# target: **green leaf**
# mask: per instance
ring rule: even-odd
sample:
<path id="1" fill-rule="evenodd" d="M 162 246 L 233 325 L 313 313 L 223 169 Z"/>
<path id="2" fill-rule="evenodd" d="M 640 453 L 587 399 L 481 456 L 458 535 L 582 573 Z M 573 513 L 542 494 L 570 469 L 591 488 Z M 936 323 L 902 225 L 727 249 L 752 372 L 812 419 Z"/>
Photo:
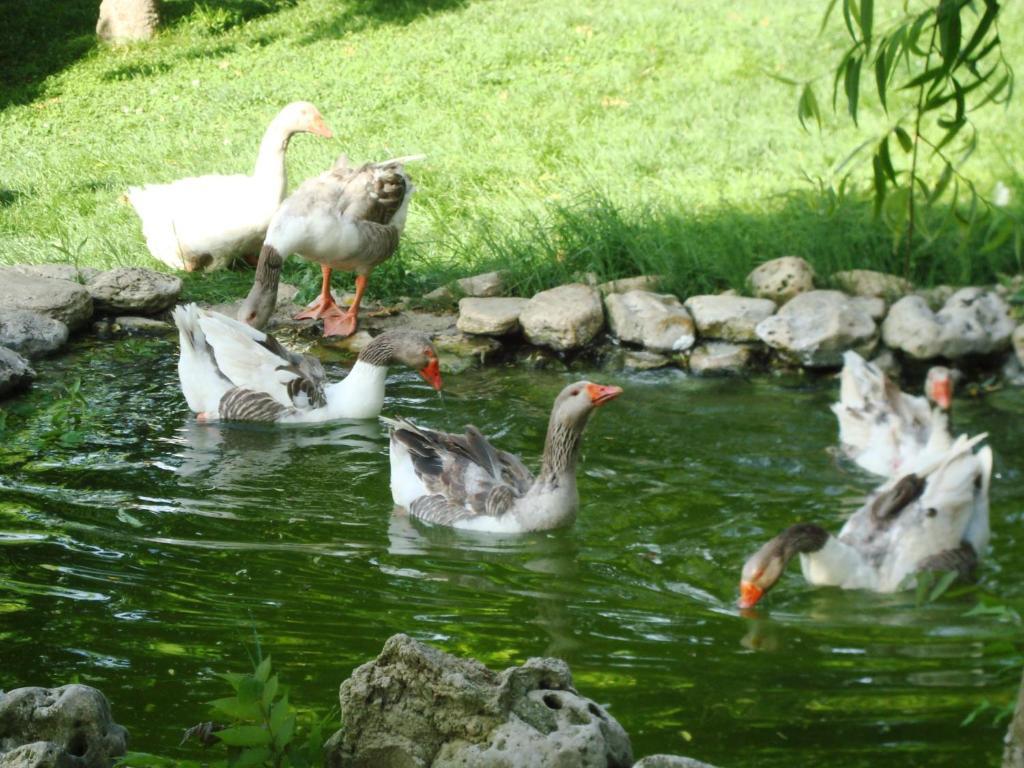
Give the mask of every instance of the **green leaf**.
<path id="1" fill-rule="evenodd" d="M 798 117 L 803 128 L 807 131 L 807 126 L 806 121 L 811 118 L 815 120 L 820 131 L 821 127 L 821 115 L 811 82 L 805 85 L 798 103 Z"/>
<path id="2" fill-rule="evenodd" d="M 947 162 L 934 188 L 928 198 L 929 204 L 934 204 L 942 195 L 945 191 L 953 177 L 953 166 Z"/>
<path id="3" fill-rule="evenodd" d="M 890 181 L 895 185 L 897 182 L 895 170 L 892 164 L 889 149 L 889 136 L 887 135 L 879 142 L 878 157 L 880 161 L 882 170 Z"/>
<path id="4" fill-rule="evenodd" d="M 901 146 L 905 153 L 910 153 L 913 148 L 913 143 L 908 133 L 900 126 L 896 126 L 894 130 Z"/>
<path id="5" fill-rule="evenodd" d="M 255 766 L 262 766 L 272 758 L 273 754 L 271 750 L 267 747 L 256 747 L 242 750 L 234 760 L 230 761 L 230 765 L 234 768 L 252 768 Z"/>
<path id="6" fill-rule="evenodd" d="M 287 695 L 274 704 L 271 710 L 269 720 L 269 726 L 272 732 L 276 733 L 280 730 L 291 711 Z"/>
<path id="7" fill-rule="evenodd" d="M 857 123 L 857 111 L 859 95 L 859 82 L 862 59 L 858 57 L 851 58 L 847 65 L 844 80 L 844 87 L 848 103 L 848 110 L 856 126 Z"/>
<path id="8" fill-rule="evenodd" d="M 837 1 L 838 0 L 828 0 L 828 4 L 824 13 L 819 31 L 819 35 L 826 28 L 828 21 Z"/>
<path id="9" fill-rule="evenodd" d="M 261 683 L 265 683 L 268 680 L 271 669 L 271 656 L 268 654 L 258 665 L 254 673 L 254 678 Z"/>
<path id="10" fill-rule="evenodd" d="M 917 573 L 915 596 L 915 601 L 917 606 L 923 606 L 934 578 L 931 572 Z"/>
<path id="11" fill-rule="evenodd" d="M 278 748 L 282 750 L 289 745 L 295 733 L 296 717 L 294 714 L 290 714 L 284 721 L 280 729 L 274 733 L 274 741 Z"/>
<path id="12" fill-rule="evenodd" d="M 873 21 L 873 0 L 861 0 L 860 15 L 860 25 L 865 48 L 865 53 L 870 50 Z"/>
<path id="13" fill-rule="evenodd" d="M 244 703 L 236 697 L 228 697 L 210 701 L 209 704 L 214 710 L 236 720 L 251 720 L 259 718 L 261 714 L 258 704 L 255 702 L 248 702 Z"/>
<path id="14" fill-rule="evenodd" d="M 937 582 L 932 589 L 928 597 L 928 602 L 934 602 L 939 599 L 956 579 L 959 574 L 955 571 L 949 571 L 941 574 L 938 578 Z"/>
<path id="15" fill-rule="evenodd" d="M 944 68 L 947 73 L 955 66 L 960 49 L 961 39 L 960 3 L 947 1 L 940 2 L 937 22 L 940 40 L 940 47 L 944 63 Z"/>
<path id="16" fill-rule="evenodd" d="M 944 75 L 944 70 L 942 66 L 929 69 L 901 86 L 899 90 L 905 90 L 920 86 L 937 79 Z"/>
<path id="17" fill-rule="evenodd" d="M 963 62 L 967 60 L 982 41 L 988 32 L 999 13 L 999 6 L 997 0 L 985 0 L 985 11 L 967 44 L 962 48 L 959 58 L 959 62 Z M 978 56 L 978 59 L 982 58 L 983 54 Z"/>
<path id="18" fill-rule="evenodd" d="M 884 171 L 880 160 L 877 154 L 872 159 L 874 175 L 874 210 L 876 218 L 879 215 L 886 196 L 886 187 Z"/>
<path id="19" fill-rule="evenodd" d="M 888 111 L 886 99 L 886 90 L 888 78 L 888 67 L 886 57 L 886 51 L 883 47 L 878 53 L 875 60 L 875 73 L 876 85 L 880 101 L 884 111 Z"/>
<path id="20" fill-rule="evenodd" d="M 271 732 L 262 726 L 252 725 L 239 725 L 218 731 L 216 735 L 221 741 L 229 746 L 252 747 L 269 746 L 271 742 Z"/>
<path id="21" fill-rule="evenodd" d="M 966 120 L 954 121 L 949 121 L 941 119 L 938 122 L 940 126 L 947 128 L 946 134 L 936 147 L 936 152 L 940 151 L 953 140 L 966 123 Z"/>
<path id="22" fill-rule="evenodd" d="M 261 700 L 263 688 L 263 683 L 251 676 L 246 676 L 240 683 L 238 689 L 238 697 L 240 701 L 247 704 L 252 703 L 256 703 Z"/>
<path id="23" fill-rule="evenodd" d="M 227 681 L 237 693 L 242 682 L 242 681 L 251 677 L 250 675 L 238 673 L 218 673 L 217 676 Z"/>
<path id="24" fill-rule="evenodd" d="M 855 0 L 843 0 L 843 11 L 844 19 L 850 38 L 856 42 L 859 40 L 854 27 L 855 19 L 859 19 L 859 13 Z"/>
<path id="25" fill-rule="evenodd" d="M 261 700 L 263 708 L 268 708 L 277 692 L 278 688 L 278 675 L 273 675 L 267 682 L 264 687 Z"/>

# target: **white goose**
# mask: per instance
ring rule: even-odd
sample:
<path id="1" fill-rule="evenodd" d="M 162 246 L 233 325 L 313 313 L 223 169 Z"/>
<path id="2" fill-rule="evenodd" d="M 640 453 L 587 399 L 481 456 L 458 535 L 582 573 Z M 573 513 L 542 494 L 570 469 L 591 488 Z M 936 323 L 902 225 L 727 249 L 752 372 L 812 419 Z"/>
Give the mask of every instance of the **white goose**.
<path id="1" fill-rule="evenodd" d="M 539 476 L 535 478 L 518 457 L 493 447 L 475 427 L 469 426 L 464 436 L 423 429 L 404 419 L 385 420 L 390 426 L 391 491 L 395 504 L 408 510 L 412 516 L 428 522 L 479 531 L 517 533 L 549 529 L 573 523 L 579 503 L 576 482 L 576 465 L 583 431 L 594 409 L 621 395 L 622 388 L 581 381 L 564 387 L 552 407 Z"/>
<path id="2" fill-rule="evenodd" d="M 742 567 L 739 607 L 752 607 L 777 583 L 790 559 L 799 553 L 804 578 L 811 584 L 891 593 L 904 587 L 907 576 L 922 571 L 955 571 L 967 576 L 987 550 L 989 538 L 989 487 L 993 461 L 991 449 L 985 446 L 976 455 L 971 449 L 987 435 L 982 434 L 971 439 L 961 436 L 950 448 L 938 455 L 920 457 L 914 472 L 884 484 L 851 516 L 836 537 L 814 523 L 795 524 L 765 544 Z"/>
<path id="3" fill-rule="evenodd" d="M 922 454 L 938 454 L 949 448 L 952 443 L 950 431 L 950 414 L 953 387 L 951 371 L 940 366 L 929 369 L 925 384 L 925 398 L 905 394 L 878 368 L 853 351 L 844 353 L 844 365 L 841 375 L 840 401 L 831 407 L 839 422 L 841 451 L 862 468 L 881 477 L 897 477 Z"/>
<path id="4" fill-rule="evenodd" d="M 415 369 L 436 389 L 442 388 L 437 355 L 427 335 L 399 329 L 379 335 L 363 349 L 349 374 L 340 382 L 328 383 L 318 359 L 288 351 L 272 336 L 226 316 L 190 304 L 173 310 L 180 337 L 179 378 L 188 405 L 201 421 L 230 420 L 285 423 L 318 422 L 342 418 L 362 419 L 377 417 L 383 405 L 387 370 L 391 363 L 400 363 Z"/>
<path id="5" fill-rule="evenodd" d="M 261 143 L 253 175 L 209 175 L 187 178 L 165 184 L 153 184 L 129 188 L 126 196 L 140 218 L 149 250 L 155 258 L 173 268 L 191 271 L 226 268 L 238 256 L 256 258 L 272 217 L 284 197 L 287 185 L 285 154 L 291 136 L 298 132 L 307 132 L 330 138 L 332 134 L 316 107 L 308 102 L 294 102 L 283 108 L 268 126 Z"/>

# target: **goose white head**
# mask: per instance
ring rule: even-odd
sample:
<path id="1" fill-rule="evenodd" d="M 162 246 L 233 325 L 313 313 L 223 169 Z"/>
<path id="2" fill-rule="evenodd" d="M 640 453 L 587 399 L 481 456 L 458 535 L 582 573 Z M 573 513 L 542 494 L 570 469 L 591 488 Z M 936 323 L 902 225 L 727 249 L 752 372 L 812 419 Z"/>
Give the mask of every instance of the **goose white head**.
<path id="1" fill-rule="evenodd" d="M 781 577 L 790 559 L 797 554 L 815 552 L 824 547 L 829 537 L 827 531 L 813 523 L 802 523 L 791 526 L 768 542 L 746 561 L 741 573 L 739 608 L 752 608 L 776 584 Z"/>
<path id="2" fill-rule="evenodd" d="M 556 398 L 551 415 L 552 421 L 557 421 L 569 427 L 582 429 L 594 409 L 601 406 L 622 394 L 622 388 L 615 386 L 605 386 L 586 381 L 579 381 L 565 387 Z"/>
<path id="3" fill-rule="evenodd" d="M 289 103 L 279 112 L 273 121 L 287 134 L 305 132 L 312 133 L 329 139 L 334 135 L 319 111 L 312 103 L 303 101 Z"/>
<path id="4" fill-rule="evenodd" d="M 435 349 L 427 335 L 419 332 L 404 330 L 394 330 L 383 333 L 372 340 L 360 353 L 358 359 L 368 364 L 385 367 L 393 363 L 398 363 L 413 369 L 436 390 L 440 390 L 442 386 L 438 357 Z"/>
<path id="5" fill-rule="evenodd" d="M 951 406 L 954 386 L 953 374 L 949 369 L 943 366 L 936 366 L 929 369 L 925 383 L 925 394 L 928 400 L 934 403 L 941 409 L 945 411 L 949 410 Z"/>

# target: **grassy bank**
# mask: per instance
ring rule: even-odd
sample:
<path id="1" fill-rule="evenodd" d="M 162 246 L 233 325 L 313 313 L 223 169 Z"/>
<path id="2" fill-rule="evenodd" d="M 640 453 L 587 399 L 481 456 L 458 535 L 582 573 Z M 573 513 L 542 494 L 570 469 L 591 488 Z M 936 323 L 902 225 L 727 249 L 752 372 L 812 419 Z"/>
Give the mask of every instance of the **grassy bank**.
<path id="1" fill-rule="evenodd" d="M 150 44 L 115 49 L 98 47 L 92 39 L 93 0 L 70 0 L 44 13 L 36 5 L 0 0 L 7 7 L 0 120 L 0 262 L 71 260 L 95 266 L 152 265 L 133 212 L 119 198 L 128 185 L 213 172 L 248 172 L 264 127 L 279 107 L 292 99 L 316 102 L 338 137 L 328 141 L 300 135 L 288 153 L 292 185 L 324 169 L 342 150 L 355 160 L 424 152 L 429 158 L 412 168 L 418 189 L 400 256 L 378 271 L 374 293 L 418 293 L 456 274 L 498 267 L 508 269 L 524 294 L 587 270 L 606 278 L 657 270 L 682 294 L 738 285 L 752 266 L 767 258 L 794 252 L 808 258 L 822 275 L 851 266 L 898 270 L 889 234 L 855 198 L 833 207 L 805 178 L 827 178 L 851 149 L 880 126 L 867 120 L 859 131 L 833 117 L 821 133 L 805 134 L 794 119 L 794 89 L 768 76 L 825 74 L 841 48 L 841 30 L 815 38 L 820 11 L 799 0 L 751 0 L 732 8 L 713 2 L 484 0 L 382 1 L 165 0 L 165 30 Z M 979 115 L 982 143 L 968 167 L 983 192 L 1002 180 L 1020 200 L 1024 142 L 1017 128 L 1023 113 L 1017 102 Z M 929 246 L 915 276 L 922 283 L 991 280 L 997 273 L 1021 270 L 1010 244 L 985 254 L 940 236 Z M 1018 55 L 1024 40 L 1024 15 L 1011 3 L 1000 30 L 1009 56 Z M 211 281 L 207 290 L 240 291 L 249 275 Z M 293 280 L 307 274 L 296 265 Z"/>

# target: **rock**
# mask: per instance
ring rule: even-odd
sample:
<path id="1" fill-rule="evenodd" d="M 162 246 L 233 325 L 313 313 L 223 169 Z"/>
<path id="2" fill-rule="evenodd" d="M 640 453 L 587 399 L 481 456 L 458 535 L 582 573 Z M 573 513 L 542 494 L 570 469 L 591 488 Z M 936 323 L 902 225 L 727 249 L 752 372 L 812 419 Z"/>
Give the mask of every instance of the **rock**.
<path id="1" fill-rule="evenodd" d="M 67 761 L 62 763 L 59 753 L 55 762 L 40 764 L 53 765 L 72 765 L 83 768 L 109 768 L 114 758 L 125 753 L 128 732 L 113 721 L 107 700 L 98 689 L 82 685 L 66 685 L 51 689 L 35 687 L 19 688 L 0 695 L 0 753 L 5 753 L 0 759 L 0 765 L 8 765 L 3 760 L 10 760 L 12 750 L 32 744 L 32 749 L 22 750 L 26 757 L 54 755 L 52 747 L 39 746 L 38 741 L 54 745 Z M 28 762 L 23 765 L 36 765 Z"/>
<path id="2" fill-rule="evenodd" d="M 784 305 L 777 314 L 761 322 L 757 327 L 758 337 L 785 357 L 807 367 L 830 367 L 842 365 L 842 352 L 853 349 L 866 356 L 874 349 L 878 334 L 875 322 L 847 296 L 839 291 L 827 290 L 815 290 L 800 294 Z"/>
<path id="3" fill-rule="evenodd" d="M 753 298 L 725 295 L 704 295 L 687 298 L 684 305 L 691 315 L 701 338 L 718 339 L 729 341 L 757 341 L 756 328 L 757 324 L 773 314 L 776 308 L 775 303 L 769 299 Z"/>
<path id="4" fill-rule="evenodd" d="M 103 272 L 93 278 L 87 285 L 98 312 L 118 313 L 125 312 L 144 314 L 154 314 L 167 310 L 175 304 L 182 289 L 182 281 L 178 277 L 138 267 L 124 267 Z"/>
<path id="5" fill-rule="evenodd" d="M 51 317 L 31 310 L 15 309 L 0 309 L 0 345 L 26 356 L 35 357 L 55 351 L 64 345 L 67 341 L 69 333 L 68 327 L 62 322 Z"/>
<path id="6" fill-rule="evenodd" d="M 500 336 L 516 332 L 519 327 L 519 317 L 529 300 L 521 298 L 464 298 L 459 301 L 459 312 L 457 328 L 464 333 Z"/>
<path id="7" fill-rule="evenodd" d="M 489 337 L 456 333 L 438 336 L 433 339 L 433 343 L 438 355 L 440 367 L 443 373 L 459 373 L 470 368 L 485 364 L 501 349 L 501 344 L 496 340 Z"/>
<path id="8" fill-rule="evenodd" d="M 814 286 L 814 271 L 808 262 L 798 256 L 786 256 L 771 260 L 760 265 L 748 275 L 747 282 L 755 296 L 770 299 L 778 304 L 783 304 L 800 293 L 813 290 Z"/>
<path id="9" fill-rule="evenodd" d="M 0 346 L 0 399 L 29 385 L 35 377 L 35 372 L 21 355 L 5 347 Z"/>
<path id="10" fill-rule="evenodd" d="M 24 274 L 12 268 L 0 269 L 0 308 L 29 310 L 50 317 L 63 323 L 72 331 L 79 329 L 88 323 L 93 313 L 93 300 L 85 286 L 65 280 Z"/>
<path id="11" fill-rule="evenodd" d="M 332 337 L 320 339 L 319 346 L 325 348 L 346 352 L 350 356 L 358 355 L 375 337 L 368 332 L 360 329 L 352 335 L 348 337 Z"/>
<path id="12" fill-rule="evenodd" d="M 0 768 L 74 768 L 78 764 L 73 757 L 58 745 L 52 742 L 36 742 L 18 747 L 8 752 L 0 753 Z"/>
<path id="13" fill-rule="evenodd" d="M 917 359 L 940 357 L 954 359 L 973 354 L 988 354 L 1008 348 L 1015 328 L 1005 301 L 993 292 L 978 288 L 964 288 L 953 294 L 939 312 L 932 312 L 924 298 L 918 295 L 906 296 L 893 305 L 882 326 L 883 339 L 888 347 L 900 350 Z"/>
<path id="14" fill-rule="evenodd" d="M 26 276 L 43 277 L 58 279 L 84 284 L 101 271 L 90 267 L 77 267 L 73 265 L 64 263 L 46 263 L 44 264 L 30 264 L 14 265 L 10 268 Z"/>
<path id="15" fill-rule="evenodd" d="M 558 766 L 566 768 L 626 768 L 633 763 L 628 734 L 603 708 L 575 691 L 568 666 L 558 659 L 530 659 L 524 665 L 496 673 L 476 661 L 460 659 L 420 643 L 402 634 L 389 638 L 377 659 L 357 668 L 340 689 L 342 728 L 327 743 L 327 765 L 331 768 L 410 768 L 417 766 L 436 768 L 525 768 L 529 766 Z"/>
<path id="16" fill-rule="evenodd" d="M 931 309 L 937 311 L 942 308 L 951 296 L 956 292 L 956 288 L 948 285 L 940 285 L 926 289 L 919 289 L 915 293 L 923 298 Z"/>
<path id="17" fill-rule="evenodd" d="M 604 324 L 604 314 L 599 294 L 595 288 L 578 283 L 572 283 L 541 292 L 531 298 L 520 315 L 519 321 L 526 337 L 533 344 L 547 347 L 560 351 L 572 350 L 585 346 L 597 336 Z"/>
<path id="18" fill-rule="evenodd" d="M 505 289 L 503 273 L 498 270 L 469 277 L 462 278 L 455 281 L 456 288 L 466 297 L 484 298 L 501 296 Z"/>
<path id="19" fill-rule="evenodd" d="M 630 343 L 638 344 L 655 351 L 684 351 L 692 346 L 696 337 L 695 325 L 691 316 L 675 296 L 644 291 L 631 291 L 626 293 L 610 293 L 605 299 L 611 329 L 620 340 Z"/>
<path id="20" fill-rule="evenodd" d="M 691 758 L 672 755 L 659 754 L 645 757 L 634 764 L 633 768 L 714 768 L 714 766 L 704 762 Z"/>
<path id="21" fill-rule="evenodd" d="M 662 276 L 658 275 L 642 275 L 638 276 L 609 281 L 596 286 L 603 297 L 613 293 L 625 293 L 635 290 L 653 292 L 657 292 L 663 280 Z"/>
<path id="22" fill-rule="evenodd" d="M 1023 367 L 1024 365 L 1024 323 L 1016 328 L 1012 336 L 1012 343 L 1017 358 Z"/>
<path id="23" fill-rule="evenodd" d="M 623 349 L 622 362 L 622 367 L 626 369 L 638 371 L 652 370 L 668 366 L 673 361 L 667 356 L 645 350 Z"/>
<path id="24" fill-rule="evenodd" d="M 115 330 L 134 335 L 162 335 L 173 331 L 175 327 L 173 323 L 152 318 L 126 315 L 116 317 L 114 321 Z"/>
<path id="25" fill-rule="evenodd" d="M 849 298 L 853 304 L 870 317 L 877 322 L 881 322 L 886 316 L 887 305 L 885 299 L 877 297 L 865 296 L 853 296 Z"/>
<path id="26" fill-rule="evenodd" d="M 125 42 L 149 40 L 154 36 L 159 19 L 156 0 L 101 0 L 96 32 L 98 37 L 107 42 Z"/>
<path id="27" fill-rule="evenodd" d="M 689 368 L 695 375 L 734 374 L 749 368 L 754 356 L 754 349 L 749 345 L 711 341 L 699 345 L 692 350 L 689 359 Z"/>
<path id="28" fill-rule="evenodd" d="M 857 296 L 882 298 L 891 301 L 895 300 L 911 292 L 914 288 L 909 281 L 896 275 L 865 269 L 854 269 L 835 273 L 832 278 L 837 287 L 844 292 Z"/>
<path id="29" fill-rule="evenodd" d="M 877 351 L 876 356 L 869 361 L 874 365 L 891 379 L 897 381 L 901 378 L 902 372 L 902 367 L 900 361 L 892 350 L 883 346 Z"/>

